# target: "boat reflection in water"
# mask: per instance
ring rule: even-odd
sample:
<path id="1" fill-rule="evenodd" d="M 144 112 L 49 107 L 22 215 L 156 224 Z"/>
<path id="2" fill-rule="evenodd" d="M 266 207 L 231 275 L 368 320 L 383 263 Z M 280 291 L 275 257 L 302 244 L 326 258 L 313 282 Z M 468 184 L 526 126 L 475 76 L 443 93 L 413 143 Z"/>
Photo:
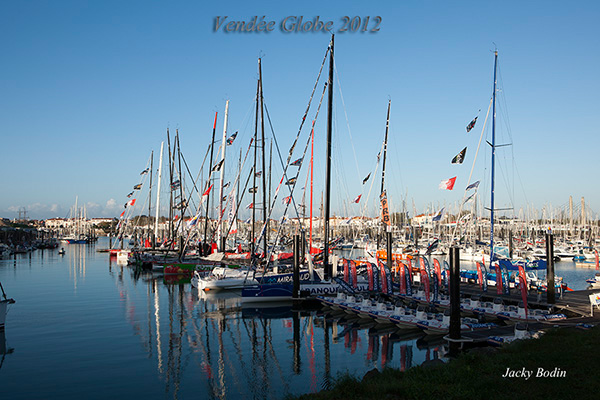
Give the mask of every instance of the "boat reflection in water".
<path id="1" fill-rule="evenodd" d="M 213 398 L 281 398 L 288 394 L 300 394 L 329 388 L 334 378 L 346 372 L 360 377 L 373 368 L 383 368 L 388 366 L 405 370 L 430 358 L 442 357 L 441 344 L 425 347 L 417 346 L 418 332 L 406 334 L 395 329 L 339 320 L 320 311 L 295 311 L 290 303 L 273 305 L 242 303 L 240 292 L 198 291 L 188 284 L 165 284 L 161 275 L 130 273 L 134 280 L 128 281 L 123 275 L 129 267 L 113 266 L 111 272 L 119 289 L 124 305 L 123 311 L 148 358 L 155 364 L 158 376 L 165 387 L 165 392 L 174 398 L 191 396 Z"/>
<path id="2" fill-rule="evenodd" d="M 10 354 L 14 352 L 14 349 L 8 347 L 6 340 L 5 329 L 0 329 L 0 369 L 1 369 L 4 363 L 6 356 L 6 355 Z"/>

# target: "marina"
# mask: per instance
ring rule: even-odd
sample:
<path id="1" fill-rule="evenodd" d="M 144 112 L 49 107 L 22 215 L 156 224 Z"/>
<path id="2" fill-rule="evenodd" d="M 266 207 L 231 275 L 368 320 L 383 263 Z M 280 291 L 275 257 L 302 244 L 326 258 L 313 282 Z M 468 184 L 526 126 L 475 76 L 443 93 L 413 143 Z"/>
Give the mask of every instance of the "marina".
<path id="1" fill-rule="evenodd" d="M 441 1 L 371 5 L 305 2 L 292 11 L 284 4 L 146 4 L 99 2 L 70 4 L 36 1 L 4 4 L 6 39 L 2 107 L 4 114 L 0 183 L 0 391 L 8 399 L 164 399 L 513 398 L 585 397 L 600 390 L 591 351 L 600 334 L 600 188 L 593 183 L 599 138 L 594 117 L 599 52 L 594 51 L 600 5 L 586 0 L 574 7 L 552 2 L 453 4 Z"/>

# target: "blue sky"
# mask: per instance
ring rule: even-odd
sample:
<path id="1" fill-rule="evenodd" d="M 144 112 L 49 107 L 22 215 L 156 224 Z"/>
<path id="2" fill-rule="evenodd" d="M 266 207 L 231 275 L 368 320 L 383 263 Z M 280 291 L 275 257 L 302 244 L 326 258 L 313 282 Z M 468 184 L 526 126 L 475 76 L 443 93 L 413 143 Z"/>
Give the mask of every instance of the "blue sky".
<path id="1" fill-rule="evenodd" d="M 283 33 L 279 26 L 287 15 L 334 22 L 336 67 L 333 159 L 333 215 L 361 214 L 366 201 L 368 214 L 375 215 L 380 173 L 370 195 L 361 180 L 372 170 L 383 139 L 388 98 L 392 100 L 387 179 L 391 211 L 399 211 L 404 199 L 410 213 L 453 206 L 462 199 L 492 91 L 493 49 L 498 47 L 500 80 L 497 130 L 498 142 L 514 144 L 498 151 L 497 206 L 528 210 L 564 209 L 571 194 L 577 208 L 583 196 L 594 216 L 600 209 L 597 153 L 600 142 L 596 120 L 598 102 L 599 29 L 600 6 L 597 2 L 507 1 L 497 3 L 477 1 L 304 2 L 294 4 L 231 1 L 221 5 L 200 2 L 30 1 L 0 3 L 2 58 L 0 69 L 2 155 L 0 159 L 0 217 L 15 218 L 17 208 L 26 207 L 32 218 L 65 217 L 77 195 L 91 216 L 118 216 L 153 149 L 157 154 L 167 129 L 179 129 L 181 147 L 192 172 L 196 176 L 210 140 L 214 111 L 218 111 L 217 137 L 222 131 L 225 100 L 230 99 L 229 133 L 241 131 L 235 144 L 228 148 L 227 174 L 232 180 L 240 147 L 245 149 L 252 134 L 252 108 L 257 76 L 257 58 L 262 55 L 264 96 L 284 158 L 297 131 L 330 38 L 326 33 Z M 271 33 L 227 33 L 213 30 L 216 16 L 248 21 L 255 15 L 277 23 Z M 326 108 L 324 104 L 316 124 L 315 161 L 315 200 L 318 205 L 324 180 Z M 345 15 L 383 18 L 378 33 L 339 32 Z M 489 205 L 489 147 L 482 145 L 472 180 L 479 180 L 483 205 Z M 454 191 L 440 191 L 438 182 L 457 175 Z M 451 158 L 467 145 L 467 156 L 463 165 L 450 165 Z M 464 127 L 481 110 L 476 128 L 467 134 Z M 282 169 L 274 156 L 273 182 L 278 180 Z M 359 206 L 348 203 L 359 194 L 364 195 Z M 299 147 L 303 147 L 309 130 L 305 125 Z M 299 180 L 307 178 L 303 168 Z"/>

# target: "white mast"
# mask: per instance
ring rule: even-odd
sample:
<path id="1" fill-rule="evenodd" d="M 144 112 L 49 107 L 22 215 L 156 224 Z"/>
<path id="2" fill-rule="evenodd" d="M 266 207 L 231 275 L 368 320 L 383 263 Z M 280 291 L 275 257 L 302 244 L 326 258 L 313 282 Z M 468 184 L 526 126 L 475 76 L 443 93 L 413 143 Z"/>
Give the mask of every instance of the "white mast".
<path id="1" fill-rule="evenodd" d="M 157 188 L 157 200 L 156 207 L 155 228 L 154 230 L 155 240 L 158 238 L 158 228 L 160 208 L 160 189 L 162 173 L 163 154 L 164 142 L 165 141 L 161 142 L 161 147 L 159 161 L 158 179 Z"/>
<path id="2" fill-rule="evenodd" d="M 221 148 L 220 175 L 219 198 L 219 218 L 217 218 L 219 224 L 217 230 L 217 236 L 220 242 L 222 236 L 223 214 L 223 196 L 224 174 L 224 165 L 227 134 L 228 112 L 229 100 L 227 100 L 226 104 L 224 120 L 224 125 L 222 139 Z M 221 248 L 221 251 L 225 252 L 225 248 Z M 221 243 L 217 245 L 221 246 Z"/>

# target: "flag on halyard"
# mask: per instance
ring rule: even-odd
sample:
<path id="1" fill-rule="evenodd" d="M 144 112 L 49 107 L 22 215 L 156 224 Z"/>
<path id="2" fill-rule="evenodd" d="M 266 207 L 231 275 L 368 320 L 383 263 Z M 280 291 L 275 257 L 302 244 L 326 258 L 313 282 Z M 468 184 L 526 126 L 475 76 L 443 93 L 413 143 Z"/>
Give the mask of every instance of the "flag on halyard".
<path id="1" fill-rule="evenodd" d="M 293 166 L 301 166 L 303 159 L 304 158 L 300 158 L 296 160 L 289 165 Z"/>
<path id="2" fill-rule="evenodd" d="M 353 201 L 353 203 L 359 203 L 362 195 L 360 195 L 356 197 Z"/>
<path id="3" fill-rule="evenodd" d="M 180 180 L 177 180 L 171 183 L 171 189 L 174 190 L 180 187 Z"/>
<path id="4" fill-rule="evenodd" d="M 441 182 L 439 185 L 439 189 L 448 190 L 452 190 L 456 180 L 456 177 L 454 177 L 449 179 L 441 181 Z"/>
<path id="5" fill-rule="evenodd" d="M 473 188 L 477 188 L 479 185 L 480 181 L 477 181 L 467 186 L 466 190 L 469 190 Z"/>
<path id="6" fill-rule="evenodd" d="M 477 116 L 467 125 L 466 130 L 468 132 L 473 129 L 476 123 L 478 116 Z"/>
<path id="7" fill-rule="evenodd" d="M 370 173 L 363 179 L 362 183 L 363 185 L 369 180 L 371 173 Z"/>
<path id="8" fill-rule="evenodd" d="M 126 196 L 129 198 L 131 198 L 133 196 L 134 192 L 133 191 Z"/>
<path id="9" fill-rule="evenodd" d="M 207 199 L 211 190 L 213 186 L 214 185 L 210 185 L 207 189 L 203 194 L 201 200 L 201 204 Z"/>
<path id="10" fill-rule="evenodd" d="M 441 208 L 432 219 L 433 222 L 438 221 L 440 221 L 443 216 L 445 209 L 445 207 Z"/>
<path id="11" fill-rule="evenodd" d="M 256 193 L 258 189 L 258 187 L 251 187 L 253 188 L 249 188 L 248 191 L 250 193 Z"/>
<path id="12" fill-rule="evenodd" d="M 220 160 L 216 165 L 215 164 L 211 170 L 211 172 L 221 171 L 220 170 L 224 162 L 224 160 Z"/>
<path id="13" fill-rule="evenodd" d="M 127 203 L 129 206 L 133 206 L 135 204 L 136 200 L 135 198 L 133 199 L 132 199 Z"/>
<path id="14" fill-rule="evenodd" d="M 474 193 L 472 194 L 463 201 L 463 205 L 467 203 L 468 202 L 473 199 L 476 193 Z"/>
<path id="15" fill-rule="evenodd" d="M 467 147 L 466 147 L 462 150 L 453 158 L 451 163 L 453 164 L 457 163 L 458 164 L 462 164 L 464 160 L 466 153 Z"/>
<path id="16" fill-rule="evenodd" d="M 223 185 L 223 189 L 227 188 L 230 184 L 230 182 L 227 182 L 227 183 Z"/>
<path id="17" fill-rule="evenodd" d="M 282 201 L 283 204 L 288 204 L 290 203 L 292 198 L 291 196 L 286 196 L 288 197 L 284 197 Z"/>
<path id="18" fill-rule="evenodd" d="M 134 186 L 133 189 L 136 190 L 140 190 L 142 186 L 142 184 L 138 184 Z"/>
<path id="19" fill-rule="evenodd" d="M 237 131 L 227 139 L 227 145 L 232 145 L 234 141 L 237 136 L 238 132 Z"/>
<path id="20" fill-rule="evenodd" d="M 143 175 L 148 173 L 149 172 L 149 168 L 147 168 L 141 172 L 140 175 Z"/>
<path id="21" fill-rule="evenodd" d="M 261 177 L 262 175 L 262 171 L 259 171 L 255 173 L 256 178 L 257 177 Z"/>
<path id="22" fill-rule="evenodd" d="M 294 177 L 290 179 L 286 182 L 286 185 L 294 185 L 296 182 L 296 177 Z"/>
<path id="23" fill-rule="evenodd" d="M 125 213 L 125 211 L 123 211 L 120 216 L 121 217 L 123 217 Z"/>
<path id="24" fill-rule="evenodd" d="M 253 203 L 250 203 L 247 207 L 246 205 L 246 209 L 252 209 L 253 207 Z"/>

